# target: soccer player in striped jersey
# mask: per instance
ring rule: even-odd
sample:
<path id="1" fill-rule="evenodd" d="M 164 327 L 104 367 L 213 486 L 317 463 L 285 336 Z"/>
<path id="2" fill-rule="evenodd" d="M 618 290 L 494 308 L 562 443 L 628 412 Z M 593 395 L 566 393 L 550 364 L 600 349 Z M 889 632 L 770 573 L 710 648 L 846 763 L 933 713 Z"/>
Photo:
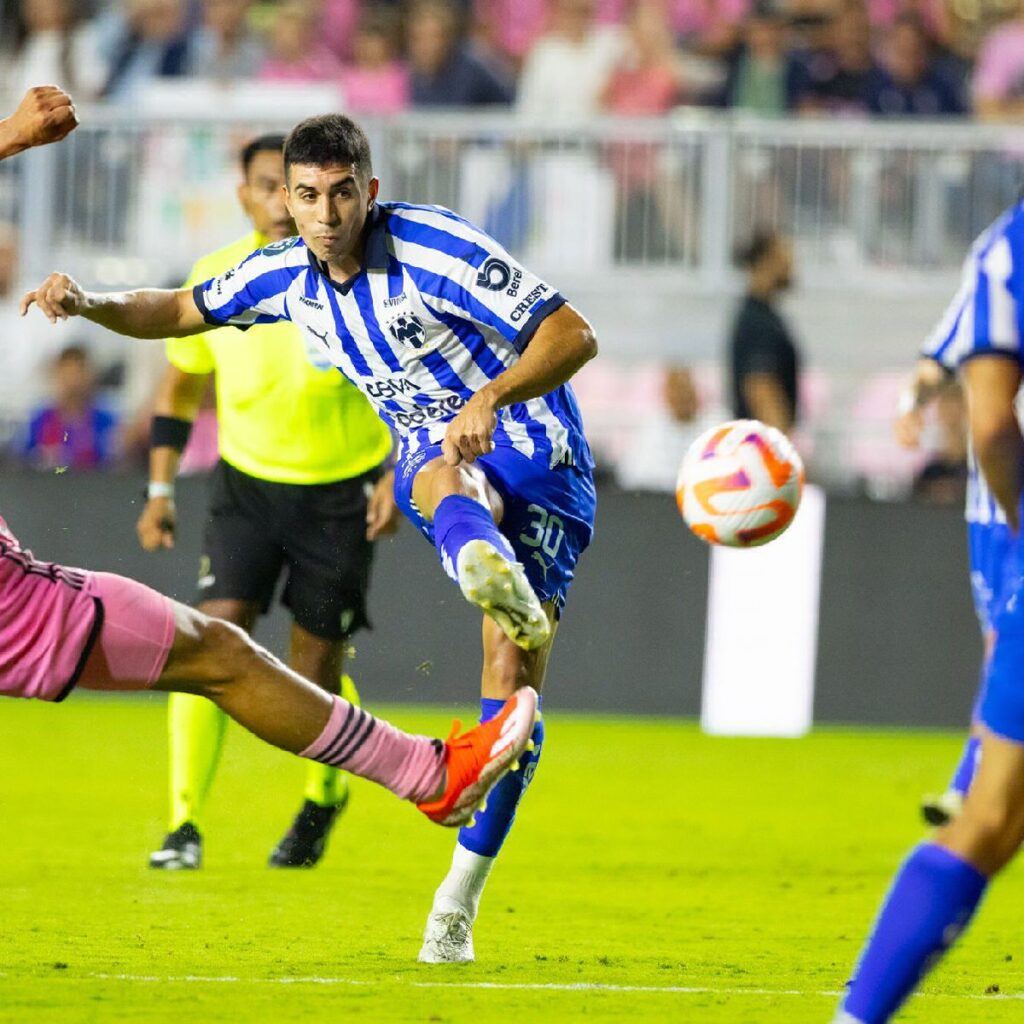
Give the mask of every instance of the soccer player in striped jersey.
<path id="1" fill-rule="evenodd" d="M 176 514 L 172 490 L 179 459 L 211 373 L 216 374 L 219 460 L 213 472 L 199 578 L 199 610 L 250 630 L 270 605 L 280 575 L 287 574 L 282 598 L 292 617 L 289 663 L 298 674 L 333 692 L 359 703 L 354 684 L 341 668 L 348 641 L 365 624 L 374 539 L 397 524 L 392 477 L 382 467 L 392 450 L 392 436 L 363 395 L 329 365 L 314 366 L 307 357 L 301 332 L 288 322 L 258 325 L 246 333 L 229 328 L 167 341 L 168 365 L 158 391 L 151 435 L 149 498 L 137 525 L 141 543 L 150 550 L 172 546 Z M 211 703 L 185 694 L 169 699 L 170 822 L 162 847 L 150 856 L 152 868 L 193 869 L 201 865 L 201 817 L 223 746 L 226 716 Z M 229 270 L 254 250 L 295 234 L 284 200 L 283 135 L 265 135 L 248 142 L 241 154 L 243 179 L 238 195 L 254 229 L 247 236 L 200 259 L 185 288 Z M 303 867 L 318 863 L 334 822 L 349 798 L 348 779 L 327 765 L 308 764 L 303 802 L 293 824 L 270 855 L 270 866 Z"/>
<path id="2" fill-rule="evenodd" d="M 977 769 L 982 732 L 977 713 L 982 695 L 987 663 L 994 641 L 993 623 L 1002 589 L 1001 580 L 1012 539 L 1002 510 L 993 500 L 969 448 L 965 515 L 968 539 L 969 575 L 974 605 L 982 635 L 983 653 L 978 692 L 972 717 L 971 728 L 950 782 L 942 794 L 925 796 L 921 812 L 928 825 L 944 825 L 959 813 Z M 946 315 L 925 343 L 919 363 L 901 399 L 901 410 L 896 427 L 897 438 L 906 448 L 918 448 L 923 427 L 922 412 L 947 388 L 958 387 L 954 366 L 945 365 L 940 354 L 952 351 L 950 334 L 955 325 Z"/>
<path id="3" fill-rule="evenodd" d="M 1024 441 L 1015 406 L 1022 380 L 1022 330 L 1024 319 L 1024 203 L 1005 213 L 975 244 L 968 259 L 963 284 L 928 347 L 929 355 L 960 374 L 967 396 L 970 439 L 979 476 L 971 514 L 975 523 L 1005 523 L 1007 549 L 995 574 L 996 592 L 993 645 L 977 715 L 981 736 L 981 757 L 961 812 L 911 853 L 896 876 L 836 1018 L 837 1024 L 878 1024 L 888 1021 L 922 978 L 969 923 L 993 876 L 1011 860 L 1024 840 L 1024 570 L 1020 532 L 1022 485 L 1024 481 Z"/>
<path id="4" fill-rule="evenodd" d="M 459 737 L 457 722 L 447 742 L 409 735 L 301 678 L 255 644 L 237 627 L 181 605 L 130 579 L 107 573 L 94 573 L 42 562 L 21 546 L 0 517 L 0 696 L 61 702 L 77 687 L 112 691 L 153 690 L 188 693 L 207 698 L 264 741 L 317 762 L 346 770 L 380 783 L 402 799 L 412 800 L 429 819 L 449 827 L 467 824 L 488 793 L 531 748 L 537 713 L 538 695 L 529 687 L 518 688 L 493 719 Z M 12 117 L 0 120 L 0 159 L 64 138 L 78 124 L 71 97 L 54 86 L 31 88 Z"/>
<path id="5" fill-rule="evenodd" d="M 483 611 L 482 719 L 487 720 L 518 686 L 541 687 L 556 627 L 578 558 L 591 539 L 595 504 L 592 461 L 569 378 L 597 352 L 592 328 L 553 288 L 526 269 L 486 234 L 445 208 L 379 201 L 368 142 L 360 128 L 343 115 L 329 115 L 304 121 L 291 132 L 285 146 L 287 201 L 301 236 L 266 246 L 236 268 L 190 290 L 148 290 L 106 295 L 85 292 L 67 275 L 55 273 L 22 300 L 25 311 L 34 301 L 51 320 L 79 314 L 123 334 L 142 338 L 186 335 L 229 323 L 242 328 L 287 318 L 300 325 L 311 345 L 361 389 L 401 440 L 394 487 L 398 505 L 436 548 L 442 565 L 467 599 Z M 474 826 L 461 831 L 450 871 L 435 894 L 419 956 L 425 962 L 462 962 L 474 959 L 472 928 L 484 885 L 542 749 L 543 722 L 537 724 L 531 756 L 497 788 Z"/>

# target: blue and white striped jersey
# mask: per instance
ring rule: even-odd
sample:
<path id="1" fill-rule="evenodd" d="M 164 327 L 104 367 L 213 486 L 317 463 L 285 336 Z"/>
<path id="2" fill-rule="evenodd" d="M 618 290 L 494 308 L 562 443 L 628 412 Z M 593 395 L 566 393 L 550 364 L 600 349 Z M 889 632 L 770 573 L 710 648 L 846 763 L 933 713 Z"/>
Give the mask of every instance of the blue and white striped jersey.
<path id="1" fill-rule="evenodd" d="M 922 348 L 922 356 L 934 359 L 949 371 L 955 371 L 967 360 L 980 355 L 999 355 L 1024 362 L 1021 346 L 1024 320 L 1024 203 L 1018 203 L 995 221 L 974 243 L 964 265 L 961 284 L 954 298 Z M 1005 515 L 992 495 L 970 451 L 966 511 L 966 521 L 980 524 L 1005 523 Z"/>
<path id="2" fill-rule="evenodd" d="M 300 238 L 288 239 L 255 252 L 236 268 L 194 288 L 195 301 L 209 323 L 242 327 L 288 318 L 302 327 L 313 362 L 333 364 L 369 398 L 379 414 L 399 434 L 404 454 L 442 440 L 447 424 L 474 393 L 517 361 L 543 319 L 564 303 L 563 296 L 515 261 L 496 241 L 446 208 L 387 202 L 375 204 L 368 221 L 362 270 L 343 284 L 337 284 Z M 573 391 L 567 383 L 546 395 L 501 409 L 494 439 L 550 467 L 563 462 L 590 469 L 593 465 Z"/>

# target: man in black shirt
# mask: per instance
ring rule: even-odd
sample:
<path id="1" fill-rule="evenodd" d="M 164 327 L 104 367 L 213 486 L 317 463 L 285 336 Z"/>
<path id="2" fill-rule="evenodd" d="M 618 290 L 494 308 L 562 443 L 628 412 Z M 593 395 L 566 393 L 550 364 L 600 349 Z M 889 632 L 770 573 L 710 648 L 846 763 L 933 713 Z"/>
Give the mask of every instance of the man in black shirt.
<path id="1" fill-rule="evenodd" d="M 740 307 L 732 331 L 730 353 L 733 410 L 736 418 L 754 418 L 788 433 L 797 417 L 800 357 L 786 324 L 774 307 L 774 301 L 792 283 L 792 258 L 789 241 L 771 231 L 758 231 L 737 253 L 737 261 L 748 273 L 747 294 Z"/>

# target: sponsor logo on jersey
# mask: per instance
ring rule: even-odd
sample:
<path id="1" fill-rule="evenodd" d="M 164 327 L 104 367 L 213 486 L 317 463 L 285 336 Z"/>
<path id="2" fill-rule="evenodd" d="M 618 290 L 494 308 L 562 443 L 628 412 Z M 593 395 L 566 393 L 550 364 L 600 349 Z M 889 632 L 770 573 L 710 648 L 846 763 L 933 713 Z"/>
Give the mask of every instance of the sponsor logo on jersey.
<path id="1" fill-rule="evenodd" d="M 299 302 L 314 309 L 322 311 L 324 307 L 323 303 L 316 301 L 305 296 L 299 296 Z"/>
<path id="2" fill-rule="evenodd" d="M 398 306 L 407 301 L 407 295 L 403 292 L 396 296 L 385 299 L 382 304 L 383 308 L 392 308 Z"/>
<path id="3" fill-rule="evenodd" d="M 410 345 L 414 348 L 421 348 L 426 340 L 426 332 L 422 323 L 416 315 L 411 313 L 402 313 L 388 324 L 389 332 L 396 341 Z"/>
<path id="4" fill-rule="evenodd" d="M 365 391 L 369 397 L 378 400 L 385 400 L 397 398 L 410 394 L 414 394 L 422 390 L 418 384 L 406 378 L 391 378 L 371 381 L 366 384 Z"/>
<path id="5" fill-rule="evenodd" d="M 514 323 L 516 323 L 528 315 L 530 310 L 534 303 L 547 289 L 546 285 L 540 284 L 530 291 L 522 301 L 515 306 L 510 315 L 510 320 Z"/>
<path id="6" fill-rule="evenodd" d="M 298 236 L 283 239 L 267 245 L 261 250 L 264 255 L 275 255 L 286 251 L 295 246 L 300 240 Z"/>
<path id="7" fill-rule="evenodd" d="M 482 265 L 477 277 L 478 286 L 494 291 L 502 291 L 508 287 L 512 279 L 512 272 L 508 264 L 496 257 L 489 257 Z"/>
<path id="8" fill-rule="evenodd" d="M 453 394 L 427 406 L 421 406 L 410 412 L 400 412 L 390 413 L 393 417 L 396 425 L 406 428 L 417 428 L 432 423 L 444 421 L 448 419 L 466 404 L 465 398 Z"/>

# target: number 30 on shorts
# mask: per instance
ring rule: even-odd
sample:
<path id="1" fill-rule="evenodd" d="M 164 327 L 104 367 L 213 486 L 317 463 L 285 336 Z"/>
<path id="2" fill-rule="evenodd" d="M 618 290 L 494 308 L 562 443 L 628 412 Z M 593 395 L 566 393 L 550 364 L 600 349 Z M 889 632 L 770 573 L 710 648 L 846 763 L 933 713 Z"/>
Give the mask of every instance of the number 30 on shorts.
<path id="1" fill-rule="evenodd" d="M 527 528 L 519 536 L 519 541 L 530 547 L 542 550 L 548 557 L 553 559 L 557 556 L 565 535 L 563 521 L 556 515 L 548 512 L 539 505 L 530 504 L 526 510 L 532 516 Z"/>

